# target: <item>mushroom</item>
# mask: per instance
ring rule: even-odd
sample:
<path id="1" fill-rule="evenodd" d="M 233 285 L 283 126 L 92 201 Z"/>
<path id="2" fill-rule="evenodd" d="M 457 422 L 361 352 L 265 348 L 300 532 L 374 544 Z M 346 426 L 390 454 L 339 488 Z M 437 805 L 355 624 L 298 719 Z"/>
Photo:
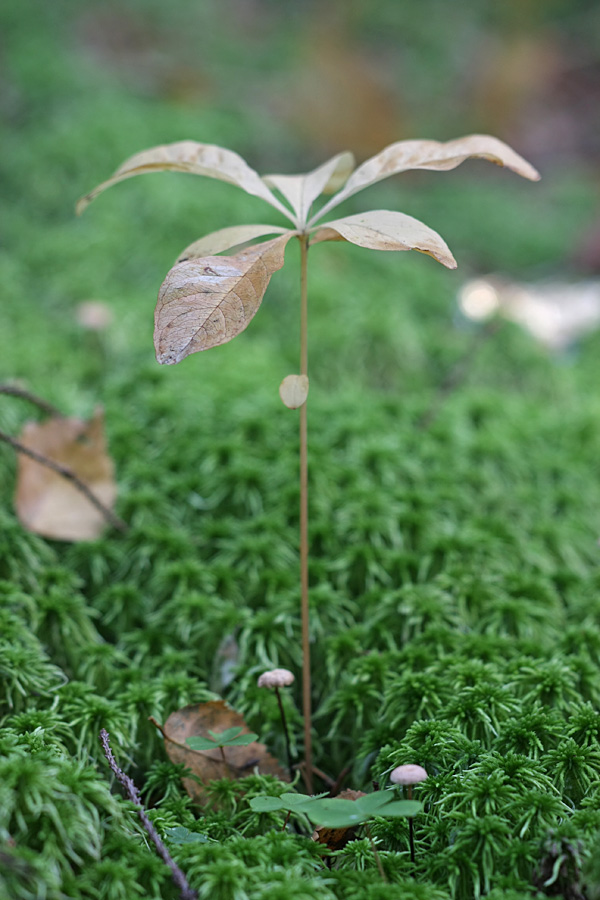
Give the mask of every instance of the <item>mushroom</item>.
<path id="1" fill-rule="evenodd" d="M 394 784 L 405 786 L 408 788 L 407 792 L 408 800 L 412 800 L 412 785 L 422 782 L 428 778 L 428 773 L 424 768 L 416 764 L 406 764 L 394 768 L 390 774 L 390 781 Z M 413 818 L 409 817 L 409 837 L 411 861 L 414 865 L 415 859 L 413 823 Z"/>
<path id="2" fill-rule="evenodd" d="M 293 777 L 291 748 L 287 723 L 281 698 L 279 688 L 291 685 L 295 680 L 295 676 L 290 670 L 283 668 L 276 668 L 265 672 L 258 679 L 257 684 L 259 688 L 265 687 L 274 689 L 276 694 L 284 732 L 290 777 Z"/>
<path id="3" fill-rule="evenodd" d="M 283 668 L 277 668 L 264 672 L 258 679 L 258 687 L 278 688 L 290 685 L 295 681 L 295 677 L 291 671 Z"/>

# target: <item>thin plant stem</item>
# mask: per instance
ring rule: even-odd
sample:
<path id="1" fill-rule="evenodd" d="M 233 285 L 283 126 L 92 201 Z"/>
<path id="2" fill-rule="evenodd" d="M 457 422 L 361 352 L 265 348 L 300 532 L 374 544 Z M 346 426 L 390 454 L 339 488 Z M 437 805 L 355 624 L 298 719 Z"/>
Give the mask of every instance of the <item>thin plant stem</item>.
<path id="1" fill-rule="evenodd" d="M 285 713 L 279 689 L 276 685 L 275 692 L 279 707 L 285 739 L 289 773 L 291 778 L 293 777 L 293 767 L 289 733 Z"/>
<path id="2" fill-rule="evenodd" d="M 221 754 L 222 760 L 228 772 L 229 770 L 230 772 L 230 768 L 227 760 L 225 755 L 224 748 L 223 746 L 219 746 L 219 749 Z"/>
<path id="3" fill-rule="evenodd" d="M 117 516 L 97 498 L 86 484 L 69 468 L 31 449 L 16 439 L 0 430 L 0 440 L 8 444 L 18 452 L 23 454 L 41 465 L 45 466 L 72 483 L 93 505 L 112 526 L 123 532 L 128 530 L 127 524 Z"/>
<path id="4" fill-rule="evenodd" d="M 410 853 L 411 863 L 414 864 L 415 860 L 414 833 L 413 818 L 412 816 L 408 818 L 409 828 L 409 835 Z M 408 785 L 408 789 L 407 792 L 409 801 L 412 800 L 412 785 Z"/>
<path id="5" fill-rule="evenodd" d="M 5 384 L 0 384 L 0 394 L 17 397 L 31 403 L 36 406 L 48 415 L 56 417 L 62 417 L 62 413 L 54 406 L 42 398 L 25 389 L 15 385 Z"/>
<path id="6" fill-rule="evenodd" d="M 291 810 L 288 810 L 286 816 L 285 820 L 282 827 L 282 831 L 286 832 L 287 827 L 291 814 Z"/>
<path id="7" fill-rule="evenodd" d="M 308 465 L 307 442 L 307 402 L 300 407 L 300 560 L 303 680 L 304 755 L 305 761 L 304 775 L 308 793 L 313 793 L 312 770 L 312 728 L 311 695 L 309 606 L 308 579 Z M 307 329 L 308 314 L 307 291 L 307 270 L 308 236 L 303 234 L 300 238 L 301 252 L 301 297 L 300 320 L 300 374 L 308 375 L 308 352 Z"/>
<path id="8" fill-rule="evenodd" d="M 128 797 L 136 806 L 139 817 L 159 855 L 171 871 L 173 880 L 179 890 L 181 900 L 197 900 L 197 892 L 191 888 L 185 875 L 171 857 L 166 847 L 146 813 L 141 801 L 139 791 L 131 778 L 124 773 L 117 764 L 110 746 L 110 740 L 108 732 L 103 728 L 100 732 L 100 739 L 104 753 L 110 767 L 117 779 L 123 786 Z"/>
<path id="9" fill-rule="evenodd" d="M 388 880 L 385 874 L 381 861 L 380 857 L 375 844 L 368 824 L 365 822 L 365 829 L 371 845 L 374 855 L 379 872 L 383 881 L 387 883 Z"/>

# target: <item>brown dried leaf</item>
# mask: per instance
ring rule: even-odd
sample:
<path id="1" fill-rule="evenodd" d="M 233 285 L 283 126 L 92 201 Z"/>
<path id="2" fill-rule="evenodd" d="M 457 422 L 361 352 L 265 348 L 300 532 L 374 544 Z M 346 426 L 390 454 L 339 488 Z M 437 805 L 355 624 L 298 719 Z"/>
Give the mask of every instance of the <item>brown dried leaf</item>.
<path id="1" fill-rule="evenodd" d="M 352 840 L 356 839 L 356 827 L 334 828 L 323 826 L 317 826 L 311 837 L 313 841 L 324 844 L 332 851 L 341 850 L 348 843 Z M 362 796 L 366 796 L 365 792 L 349 789 L 345 789 L 337 795 L 337 799 L 355 800 Z"/>
<path id="2" fill-rule="evenodd" d="M 258 310 L 272 274 L 283 266 L 285 246 L 294 232 L 288 232 L 282 236 L 246 249 L 232 256 L 214 256 L 178 263 L 171 269 L 161 287 L 155 312 L 154 343 L 158 362 L 162 364 L 176 364 L 189 355 L 228 342 L 244 330 Z"/>
<path id="3" fill-rule="evenodd" d="M 210 737 L 209 730 L 220 732 L 232 727 L 241 727 L 244 734 L 250 731 L 241 715 L 226 705 L 223 700 L 186 706 L 170 715 L 163 728 L 166 752 L 173 763 L 186 765 L 203 784 L 215 779 L 225 778 L 238 779 L 252 774 L 256 767 L 261 774 L 269 774 L 287 782 L 290 778 L 274 757 L 269 754 L 264 744 L 255 742 L 245 746 L 224 747 L 225 764 L 219 750 L 195 751 L 185 744 L 186 739 L 195 736 Z M 189 778 L 183 778 L 183 785 L 189 796 L 195 801 L 204 802 L 205 796 L 202 784 Z"/>
<path id="4" fill-rule="evenodd" d="M 189 245 L 179 256 L 176 262 L 178 263 L 193 259 L 201 258 L 218 254 L 237 246 L 270 234 L 285 234 L 289 229 L 270 225 L 244 225 L 224 228 L 209 234 Z"/>
<path id="5" fill-rule="evenodd" d="M 345 240 L 366 248 L 388 251 L 415 250 L 431 256 L 447 267 L 453 269 L 457 264 L 452 254 L 441 236 L 417 219 L 395 211 L 375 210 L 324 223 L 316 232 L 310 244 L 331 240 Z"/>
<path id="6" fill-rule="evenodd" d="M 305 375 L 297 375 L 293 374 L 285 377 L 281 383 L 279 388 L 279 392 L 282 402 L 290 409 L 297 409 L 305 403 L 308 395 L 309 385 L 309 378 Z"/>
<path id="7" fill-rule="evenodd" d="M 99 511 L 73 484 L 54 471 L 22 454 L 18 454 L 18 476 L 15 501 L 17 515 L 24 527 L 33 532 L 55 540 L 76 541 L 93 540 L 99 537 L 106 525 L 106 520 Z M 114 479 L 114 464 L 107 454 L 103 412 L 99 408 L 89 422 L 74 418 L 54 417 L 42 423 L 27 422 L 19 438 L 21 443 L 55 462 L 67 467 L 85 483 L 96 497 L 111 510 L 118 493 Z"/>
<path id="8" fill-rule="evenodd" d="M 163 171 L 175 171 L 205 176 L 221 180 L 240 187 L 248 193 L 259 197 L 273 206 L 289 218 L 289 213 L 271 192 L 260 177 L 237 153 L 215 145 L 203 144 L 192 141 L 182 141 L 155 147 L 136 154 L 125 161 L 116 171 L 112 177 L 99 185 L 78 201 L 76 208 L 77 214 L 81 214 L 91 201 L 107 188 L 119 182 L 137 175 Z"/>
<path id="9" fill-rule="evenodd" d="M 482 158 L 505 167 L 530 180 L 539 180 L 540 176 L 535 168 L 507 145 L 498 139 L 488 135 L 470 135 L 443 143 L 431 140 L 412 140 L 396 142 L 366 161 L 354 171 L 341 191 L 332 198 L 318 214 L 318 218 L 357 192 L 388 177 L 412 169 L 424 169 L 440 171 L 453 169 L 469 158 Z"/>
<path id="10" fill-rule="evenodd" d="M 298 225 L 305 224 L 312 203 L 323 193 L 330 193 L 340 188 L 344 184 L 354 168 L 355 162 L 353 154 L 346 151 L 337 155 L 309 173 L 298 175 L 269 175 L 264 177 L 264 182 L 270 186 L 276 188 L 287 199 L 298 218 Z"/>

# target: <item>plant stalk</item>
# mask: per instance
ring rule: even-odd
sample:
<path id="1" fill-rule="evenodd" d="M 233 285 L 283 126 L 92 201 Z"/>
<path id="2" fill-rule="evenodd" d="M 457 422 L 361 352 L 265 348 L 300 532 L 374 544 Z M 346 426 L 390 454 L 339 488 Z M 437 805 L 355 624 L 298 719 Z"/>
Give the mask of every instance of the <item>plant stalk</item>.
<path id="1" fill-rule="evenodd" d="M 409 834 L 410 856 L 411 862 L 414 866 L 415 860 L 414 833 L 413 817 L 411 816 L 408 821 L 409 827 Z M 408 801 L 412 800 L 412 785 L 408 785 Z"/>
<path id="2" fill-rule="evenodd" d="M 275 692 L 279 707 L 280 713 L 285 739 L 289 773 L 291 778 L 293 778 L 293 764 L 288 727 L 284 709 L 279 689 L 276 685 Z"/>
<path id="3" fill-rule="evenodd" d="M 303 677 L 304 754 L 305 760 L 304 776 L 308 793 L 313 794 L 311 687 L 308 575 L 308 483 L 307 424 L 307 405 L 306 400 L 300 408 L 300 563 Z M 304 234 L 300 237 L 301 253 L 301 297 L 300 320 L 300 374 L 308 375 L 308 350 L 307 331 L 308 313 L 307 290 L 307 271 L 308 235 Z"/>

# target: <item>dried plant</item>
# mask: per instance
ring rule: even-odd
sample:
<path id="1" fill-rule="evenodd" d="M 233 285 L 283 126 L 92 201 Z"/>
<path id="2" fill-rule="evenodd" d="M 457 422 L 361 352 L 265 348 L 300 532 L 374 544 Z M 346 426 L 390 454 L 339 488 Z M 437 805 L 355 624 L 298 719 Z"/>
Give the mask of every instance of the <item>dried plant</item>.
<path id="1" fill-rule="evenodd" d="M 136 175 L 162 171 L 175 171 L 211 177 L 233 184 L 265 201 L 292 223 L 292 228 L 262 224 L 227 227 L 200 238 L 182 252 L 160 288 L 156 309 L 154 338 L 157 360 L 162 364 L 176 364 L 189 355 L 230 341 L 245 329 L 258 310 L 272 275 L 283 266 L 286 245 L 292 237 L 299 240 L 301 249 L 300 332 L 300 374 L 286 377 L 279 392 L 286 406 L 300 409 L 300 552 L 303 676 L 304 748 L 307 788 L 312 792 L 311 711 L 308 578 L 307 415 L 308 377 L 307 321 L 307 259 L 309 247 L 325 241 L 344 241 L 375 250 L 415 250 L 429 255 L 450 269 L 456 267 L 455 259 L 441 236 L 418 220 L 397 211 L 375 210 L 323 222 L 327 213 L 358 192 L 390 176 L 412 169 L 443 171 L 453 169 L 470 157 L 482 158 L 508 168 L 531 181 L 540 177 L 531 165 L 500 140 L 487 135 L 472 135 L 444 143 L 428 140 L 412 140 L 393 143 L 355 169 L 353 155 L 344 151 L 307 174 L 259 176 L 238 154 L 222 147 L 186 141 L 160 146 L 138 153 L 123 163 L 114 175 L 80 200 L 77 209 L 80 213 L 102 190 Z M 312 206 L 322 194 L 335 194 L 311 216 Z M 219 255 L 243 246 L 231 255 Z M 258 239 L 276 235 L 265 242 Z"/>

